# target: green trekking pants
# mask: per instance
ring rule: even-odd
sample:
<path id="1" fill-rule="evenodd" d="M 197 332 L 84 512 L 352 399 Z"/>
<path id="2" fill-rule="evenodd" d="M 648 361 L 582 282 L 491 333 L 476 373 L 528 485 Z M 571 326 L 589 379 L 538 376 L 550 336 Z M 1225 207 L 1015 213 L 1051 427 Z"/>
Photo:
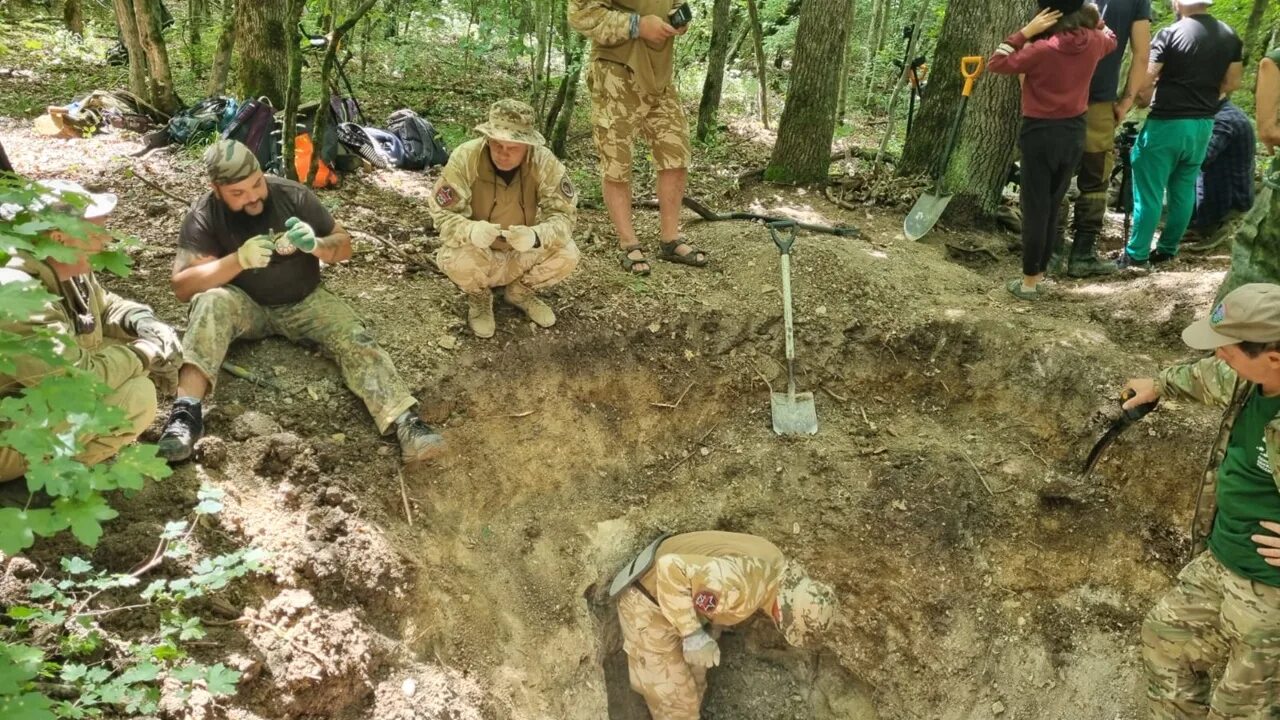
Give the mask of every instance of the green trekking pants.
<path id="1" fill-rule="evenodd" d="M 1146 121 L 1131 153 L 1134 191 L 1133 225 L 1126 251 L 1133 260 L 1144 261 L 1149 258 L 1152 242 L 1167 195 L 1168 215 L 1156 249 L 1169 256 L 1176 256 L 1183 235 L 1188 227 L 1195 205 L 1195 183 L 1206 155 L 1214 124 L 1214 118 L 1175 119 L 1153 119 Z"/>

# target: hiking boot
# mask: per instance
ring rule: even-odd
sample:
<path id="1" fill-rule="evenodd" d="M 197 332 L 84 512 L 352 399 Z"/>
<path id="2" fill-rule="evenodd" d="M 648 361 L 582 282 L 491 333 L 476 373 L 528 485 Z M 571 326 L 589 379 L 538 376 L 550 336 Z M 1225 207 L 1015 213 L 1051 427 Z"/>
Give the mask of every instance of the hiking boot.
<path id="1" fill-rule="evenodd" d="M 475 336 L 486 339 L 493 336 L 496 328 L 493 311 L 493 298 L 491 290 L 485 289 L 482 293 L 468 294 L 468 324 Z"/>
<path id="2" fill-rule="evenodd" d="M 1105 262 L 1094 256 L 1084 258 L 1071 258 L 1068 263 L 1067 275 L 1074 278 L 1082 278 L 1111 275 L 1117 272 L 1116 264 Z"/>
<path id="3" fill-rule="evenodd" d="M 504 298 L 507 303 L 520 309 L 535 323 L 541 327 L 546 328 L 554 325 L 556 318 L 551 307 L 536 297 L 534 291 L 519 283 L 513 283 L 505 288 Z"/>
<path id="4" fill-rule="evenodd" d="M 203 428 L 201 401 L 190 398 L 178 398 L 174 403 L 158 443 L 158 455 L 171 464 L 188 460 L 192 454 L 196 443 L 202 436 Z"/>
<path id="5" fill-rule="evenodd" d="M 1066 273 L 1067 269 L 1067 256 L 1061 253 L 1054 253 L 1050 258 L 1046 271 L 1047 275 L 1054 277 L 1060 277 Z"/>
<path id="6" fill-rule="evenodd" d="M 402 450 L 402 462 L 407 463 L 429 461 L 441 455 L 446 446 L 444 438 L 422 420 L 412 409 L 399 416 L 395 424 L 395 433 Z"/>
<path id="7" fill-rule="evenodd" d="M 1133 273 L 1144 273 L 1150 271 L 1151 267 L 1149 261 L 1145 260 L 1140 261 L 1133 258 L 1126 251 L 1122 250 L 1120 255 L 1114 264 L 1118 271 L 1125 271 Z"/>
<path id="8" fill-rule="evenodd" d="M 1167 263 L 1175 259 L 1176 255 L 1170 255 L 1159 250 L 1154 250 L 1149 257 L 1149 263 L 1152 265 L 1157 265 Z"/>

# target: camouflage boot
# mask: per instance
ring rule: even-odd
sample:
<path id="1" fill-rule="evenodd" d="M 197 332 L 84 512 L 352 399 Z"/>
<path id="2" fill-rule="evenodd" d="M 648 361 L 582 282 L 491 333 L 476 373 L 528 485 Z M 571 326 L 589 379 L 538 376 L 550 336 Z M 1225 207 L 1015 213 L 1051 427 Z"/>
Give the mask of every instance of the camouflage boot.
<path id="1" fill-rule="evenodd" d="M 480 293 L 468 294 L 468 324 L 475 336 L 484 339 L 491 338 L 495 334 L 496 326 L 493 311 L 493 296 L 491 290 L 486 289 Z"/>
<path id="2" fill-rule="evenodd" d="M 535 292 L 517 281 L 507 286 L 504 293 L 504 298 L 507 303 L 520 309 L 535 323 L 541 327 L 546 328 L 554 325 L 556 318 L 551 307 L 536 297 Z"/>

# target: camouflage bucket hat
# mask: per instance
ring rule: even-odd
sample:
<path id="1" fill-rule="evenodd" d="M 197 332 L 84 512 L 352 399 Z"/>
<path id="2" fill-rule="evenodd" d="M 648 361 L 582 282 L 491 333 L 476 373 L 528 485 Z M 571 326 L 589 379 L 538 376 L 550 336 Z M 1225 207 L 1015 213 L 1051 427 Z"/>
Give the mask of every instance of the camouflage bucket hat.
<path id="1" fill-rule="evenodd" d="M 779 587 L 778 600 L 781 612 L 781 620 L 779 627 L 790 645 L 799 647 L 805 645 L 827 630 L 836 615 L 837 603 L 833 590 L 825 584 L 811 579 L 801 565 L 793 562 L 788 564 Z"/>
<path id="2" fill-rule="evenodd" d="M 524 143 L 535 147 L 545 145 L 545 139 L 534 127 L 536 119 L 533 108 L 527 104 L 513 99 L 506 99 L 495 102 L 490 110 L 488 121 L 475 127 L 476 131 L 489 138 L 505 142 Z"/>
<path id="3" fill-rule="evenodd" d="M 238 141 L 223 139 L 215 142 L 204 153 L 203 160 L 210 179 L 215 185 L 227 185 L 242 181 L 261 169 L 258 159 L 248 147 Z"/>

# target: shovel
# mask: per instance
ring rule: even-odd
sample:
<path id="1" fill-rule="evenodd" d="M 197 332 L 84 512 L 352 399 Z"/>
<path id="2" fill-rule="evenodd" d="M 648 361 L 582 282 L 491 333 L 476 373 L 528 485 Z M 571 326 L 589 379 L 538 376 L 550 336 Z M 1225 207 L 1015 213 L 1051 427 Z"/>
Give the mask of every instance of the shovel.
<path id="1" fill-rule="evenodd" d="M 788 380 L 786 392 L 771 392 L 771 402 L 773 429 L 777 435 L 816 434 L 818 428 L 814 396 L 812 392 L 797 393 L 795 387 L 794 365 L 795 357 L 794 336 L 790 274 L 790 252 L 795 239 L 795 224 L 793 220 L 769 224 L 770 234 L 781 255 L 781 263 Z M 789 228 L 789 234 L 785 238 L 777 231 L 781 227 Z"/>
<path id="2" fill-rule="evenodd" d="M 904 235 L 914 241 L 918 241 L 930 231 L 945 210 L 952 197 L 945 187 L 948 164 L 956 144 L 965 113 L 968 99 L 971 94 L 976 80 L 983 70 L 984 60 L 982 56 L 968 56 L 961 59 L 961 73 L 965 80 L 959 109 L 951 127 L 938 173 L 934 179 L 934 186 L 930 191 L 919 198 L 904 221 Z"/>
<path id="3" fill-rule="evenodd" d="M 1123 411 L 1093 446 L 1085 462 L 1081 472 L 1081 480 L 1087 480 L 1091 475 L 1098 461 L 1106 450 L 1123 431 L 1140 420 L 1156 408 L 1159 401 L 1143 404 Z M 1121 398 L 1121 403 L 1126 402 L 1134 396 L 1134 390 L 1125 390 Z"/>

